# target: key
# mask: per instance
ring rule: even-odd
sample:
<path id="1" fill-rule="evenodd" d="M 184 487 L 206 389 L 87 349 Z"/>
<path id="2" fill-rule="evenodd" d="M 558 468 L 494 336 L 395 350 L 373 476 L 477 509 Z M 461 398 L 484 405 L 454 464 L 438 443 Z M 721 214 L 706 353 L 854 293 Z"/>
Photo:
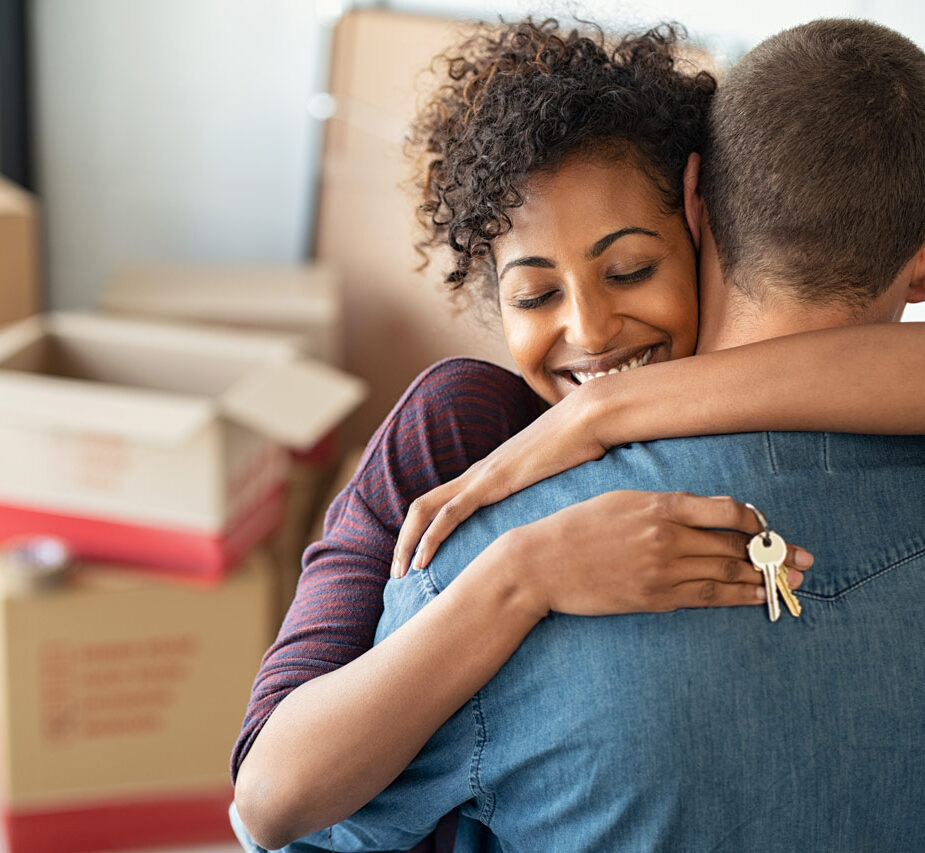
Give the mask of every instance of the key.
<path id="1" fill-rule="evenodd" d="M 783 565 L 778 569 L 777 578 L 777 586 L 781 596 L 786 604 L 788 610 L 792 616 L 798 618 L 801 614 L 802 608 L 800 603 L 789 586 L 787 579 L 787 570 Z"/>
<path id="2" fill-rule="evenodd" d="M 749 558 L 755 569 L 763 574 L 767 598 L 768 613 L 770 621 L 775 622 L 780 618 L 780 606 L 778 596 L 778 584 L 779 571 L 783 564 L 787 553 L 787 547 L 784 541 L 777 533 L 766 529 L 763 533 L 759 533 L 750 540 L 748 547 Z"/>

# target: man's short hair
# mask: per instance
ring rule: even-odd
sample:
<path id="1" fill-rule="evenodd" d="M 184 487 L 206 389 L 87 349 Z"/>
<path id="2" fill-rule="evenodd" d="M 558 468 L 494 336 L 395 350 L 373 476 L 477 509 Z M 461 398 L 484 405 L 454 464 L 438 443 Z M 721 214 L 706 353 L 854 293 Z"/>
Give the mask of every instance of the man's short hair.
<path id="1" fill-rule="evenodd" d="M 925 53 L 902 35 L 871 22 L 852 20 L 820 20 L 779 33 L 760 44 L 731 69 L 712 104 L 710 133 L 701 175 L 702 191 L 726 280 L 757 296 L 757 284 L 787 291 L 802 301 L 818 304 L 835 301 L 861 307 L 885 290 L 925 241 Z"/>

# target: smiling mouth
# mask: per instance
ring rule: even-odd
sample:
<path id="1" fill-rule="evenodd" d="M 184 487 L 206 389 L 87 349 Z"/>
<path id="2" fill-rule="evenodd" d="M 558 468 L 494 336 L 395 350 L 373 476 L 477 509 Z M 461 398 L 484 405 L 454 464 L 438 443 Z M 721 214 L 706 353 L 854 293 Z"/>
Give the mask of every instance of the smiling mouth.
<path id="1" fill-rule="evenodd" d="M 605 376 L 629 371 L 649 364 L 658 345 L 653 345 L 641 353 L 625 360 L 603 371 L 569 371 L 565 374 L 575 385 L 582 385 L 589 381 Z"/>

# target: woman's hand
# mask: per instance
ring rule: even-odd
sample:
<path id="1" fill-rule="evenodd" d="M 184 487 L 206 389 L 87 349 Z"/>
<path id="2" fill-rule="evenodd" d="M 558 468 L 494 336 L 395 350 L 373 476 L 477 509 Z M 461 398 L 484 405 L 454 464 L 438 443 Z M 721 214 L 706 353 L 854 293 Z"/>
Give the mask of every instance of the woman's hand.
<path id="1" fill-rule="evenodd" d="M 392 578 L 406 575 L 416 547 L 420 544 L 414 568 L 426 567 L 441 544 L 456 527 L 481 507 L 497 502 L 532 484 L 588 461 L 600 458 L 612 444 L 603 444 L 595 429 L 599 423 L 597 398 L 589 384 L 577 389 L 464 473 L 416 499 L 411 505 L 397 539 L 391 571 Z"/>
<path id="2" fill-rule="evenodd" d="M 753 511 L 729 497 L 708 498 L 685 493 L 613 491 L 570 506 L 544 518 L 504 534 L 508 539 L 506 556 L 521 574 L 519 586 L 529 594 L 525 602 L 538 619 L 552 611 L 578 615 L 600 615 L 669 611 L 681 608 L 759 604 L 766 600 L 762 574 L 749 563 L 746 550 L 749 539 L 762 530 Z M 812 556 L 803 549 L 789 545 L 786 561 L 789 585 L 795 589 L 802 583 L 802 572 L 812 564 Z"/>

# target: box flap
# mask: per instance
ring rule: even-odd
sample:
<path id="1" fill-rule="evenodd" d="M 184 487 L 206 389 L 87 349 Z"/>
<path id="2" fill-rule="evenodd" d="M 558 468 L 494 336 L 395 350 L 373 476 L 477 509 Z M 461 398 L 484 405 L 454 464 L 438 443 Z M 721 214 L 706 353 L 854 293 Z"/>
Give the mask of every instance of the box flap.
<path id="1" fill-rule="evenodd" d="M 261 366 L 250 370 L 221 397 L 220 408 L 227 416 L 289 447 L 308 448 L 319 441 L 360 404 L 367 394 L 365 383 L 340 371 L 317 362 L 302 361 L 293 363 Z"/>
<path id="2" fill-rule="evenodd" d="M 234 358 L 239 361 L 288 360 L 298 356 L 302 350 L 299 336 L 290 332 L 265 330 L 238 330 L 180 325 L 165 319 L 152 319 L 130 318 L 84 312 L 56 312 L 43 315 L 42 320 L 46 331 L 73 339 L 84 339 L 115 346 L 152 346 L 175 352 L 184 350 L 192 357 L 202 355 Z"/>
<path id="3" fill-rule="evenodd" d="M 21 425 L 33 425 L 68 433 L 83 432 L 165 444 L 174 444 L 186 440 L 216 416 L 214 406 L 207 400 L 184 398 L 169 394 L 100 385 L 93 383 L 0 370 L 0 422 Z"/>
<path id="4" fill-rule="evenodd" d="M 333 271 L 324 267 L 303 265 L 290 267 L 180 267 L 158 266 L 126 268 L 116 272 L 106 285 L 101 298 L 101 305 L 105 310 L 128 314 L 176 318 L 234 324 L 256 325 L 300 331 L 339 322 L 341 309 L 336 277 Z"/>
<path id="5" fill-rule="evenodd" d="M 39 340 L 46 332 L 46 325 L 41 315 L 35 315 L 9 325 L 0 330 L 0 364 L 12 356 Z"/>

